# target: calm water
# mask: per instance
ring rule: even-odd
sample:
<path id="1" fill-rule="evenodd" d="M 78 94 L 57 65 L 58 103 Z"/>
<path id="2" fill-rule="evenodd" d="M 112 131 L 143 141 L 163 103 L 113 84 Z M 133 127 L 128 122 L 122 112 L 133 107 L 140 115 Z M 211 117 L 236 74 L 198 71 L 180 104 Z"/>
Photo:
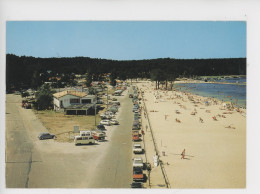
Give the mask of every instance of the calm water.
<path id="1" fill-rule="evenodd" d="M 243 78 L 231 78 L 227 79 L 226 77 L 226 79 L 214 80 L 216 82 L 220 82 L 235 83 L 246 83 L 246 78 L 245 77 Z"/>
<path id="2" fill-rule="evenodd" d="M 234 83 L 232 84 L 221 84 L 213 83 L 215 84 L 209 83 L 193 83 L 179 84 L 175 84 L 175 88 L 178 90 L 190 92 L 194 94 L 195 94 L 206 97 L 213 97 L 222 100 L 226 101 L 230 101 L 238 105 L 239 106 L 246 107 L 246 85 L 239 85 L 235 83 L 245 83 L 245 78 L 239 78 L 241 79 L 236 78 L 238 79 L 222 80 L 225 82 Z"/>

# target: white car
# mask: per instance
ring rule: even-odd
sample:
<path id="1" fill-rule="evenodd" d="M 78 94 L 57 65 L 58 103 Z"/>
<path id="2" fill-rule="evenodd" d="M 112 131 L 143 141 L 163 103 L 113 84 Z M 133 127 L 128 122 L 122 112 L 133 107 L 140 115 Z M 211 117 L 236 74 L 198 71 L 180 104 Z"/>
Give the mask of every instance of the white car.
<path id="1" fill-rule="evenodd" d="M 135 110 L 134 113 L 138 113 L 139 115 L 140 111 L 139 110 Z"/>
<path id="2" fill-rule="evenodd" d="M 133 161 L 133 167 L 139 167 L 143 168 L 143 162 L 142 158 L 134 158 Z"/>
<path id="3" fill-rule="evenodd" d="M 143 152 L 143 150 L 141 144 L 137 143 L 136 143 L 134 144 L 133 145 L 133 153 L 135 154 L 139 154 Z"/>
<path id="4" fill-rule="evenodd" d="M 120 123 L 115 119 L 111 119 L 110 123 L 113 125 L 118 125 Z"/>
<path id="5" fill-rule="evenodd" d="M 111 124 L 110 120 L 101 120 L 100 123 L 101 125 L 105 125 L 110 126 Z"/>

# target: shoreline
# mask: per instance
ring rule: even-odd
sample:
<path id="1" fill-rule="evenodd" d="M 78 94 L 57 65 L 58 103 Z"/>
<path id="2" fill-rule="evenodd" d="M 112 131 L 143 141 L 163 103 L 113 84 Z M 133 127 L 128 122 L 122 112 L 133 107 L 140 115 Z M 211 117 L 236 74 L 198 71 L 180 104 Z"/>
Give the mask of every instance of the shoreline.
<path id="1" fill-rule="evenodd" d="M 246 82 L 239 83 L 223 82 L 217 82 L 207 81 L 207 82 L 199 80 L 179 80 L 181 81 L 176 81 L 173 83 L 179 84 L 192 83 L 196 84 L 197 83 L 214 84 L 223 84 L 238 85 L 246 85 Z"/>
<path id="2" fill-rule="evenodd" d="M 192 95 L 196 95 L 204 98 L 208 98 L 215 99 L 223 103 L 224 102 L 229 102 L 235 106 L 236 107 L 246 109 L 246 99 L 236 99 L 236 97 L 234 96 L 232 97 L 231 95 L 227 97 L 220 97 L 222 96 L 212 94 L 205 91 L 186 91 L 189 89 L 184 87 L 186 86 L 176 86 L 172 88 L 176 91 L 189 93 Z M 233 85 L 242 86 L 246 86 L 246 84 L 228 83 L 209 82 L 198 81 L 194 80 L 193 81 L 189 80 L 191 81 L 178 81 L 173 83 L 178 84 L 210 84 L 229 85 Z M 181 91 L 181 88 L 183 88 L 183 91 Z"/>
<path id="3" fill-rule="evenodd" d="M 160 159 L 163 163 L 170 183 L 175 188 L 245 188 L 246 182 L 246 109 L 240 109 L 223 107 L 223 102 L 218 100 L 178 91 L 173 91 L 153 90 L 154 86 L 153 82 L 138 82 L 137 85 L 139 90 L 143 91 L 144 100 L 147 108 L 147 112 L 152 126 L 155 139 L 159 152 Z M 186 156 L 185 160 L 181 160 L 180 153 L 186 148 Z M 151 145 L 146 148 L 149 153 L 155 148 Z M 153 163 L 152 158 L 148 157 L 148 162 Z M 156 174 L 150 174 L 156 180 Z M 207 104 L 203 103 L 206 100 L 211 102 Z M 181 113 L 175 113 L 176 109 Z M 177 119 L 181 122 L 176 123 Z M 196 112 L 193 116 L 192 112 Z M 200 118 L 203 120 L 201 123 Z"/>

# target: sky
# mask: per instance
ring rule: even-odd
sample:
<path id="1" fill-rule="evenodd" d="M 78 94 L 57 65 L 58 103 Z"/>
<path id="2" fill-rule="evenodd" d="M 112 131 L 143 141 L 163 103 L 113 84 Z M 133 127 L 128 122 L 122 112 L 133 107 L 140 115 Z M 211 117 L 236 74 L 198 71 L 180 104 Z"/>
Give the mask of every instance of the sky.
<path id="1" fill-rule="evenodd" d="M 231 58 L 246 57 L 246 22 L 242 21 L 159 21 L 10 21 L 6 23 L 6 53 L 21 56 L 30 56 L 46 58 L 53 57 L 71 57 L 82 56 L 87 57 L 120 60 L 133 60 L 163 58 L 190 59 L 215 58 Z"/>

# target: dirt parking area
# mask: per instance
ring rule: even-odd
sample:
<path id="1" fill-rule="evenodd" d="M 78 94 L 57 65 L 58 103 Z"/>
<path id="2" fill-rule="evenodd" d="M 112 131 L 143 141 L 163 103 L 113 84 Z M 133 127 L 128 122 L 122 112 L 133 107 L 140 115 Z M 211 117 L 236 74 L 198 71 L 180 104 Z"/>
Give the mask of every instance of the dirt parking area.
<path id="1" fill-rule="evenodd" d="M 57 139 L 55 139 L 59 142 L 73 142 L 73 137 L 78 134 L 74 133 L 73 134 L 74 128 L 74 126 L 79 126 L 79 130 L 86 130 L 95 129 L 95 116 L 93 115 L 66 115 L 63 113 L 57 112 L 50 110 L 46 110 L 44 111 L 35 111 L 35 115 L 38 117 L 49 132 L 56 135 Z M 99 114 L 97 114 L 96 117 L 96 122 L 98 125 L 101 119 Z"/>

